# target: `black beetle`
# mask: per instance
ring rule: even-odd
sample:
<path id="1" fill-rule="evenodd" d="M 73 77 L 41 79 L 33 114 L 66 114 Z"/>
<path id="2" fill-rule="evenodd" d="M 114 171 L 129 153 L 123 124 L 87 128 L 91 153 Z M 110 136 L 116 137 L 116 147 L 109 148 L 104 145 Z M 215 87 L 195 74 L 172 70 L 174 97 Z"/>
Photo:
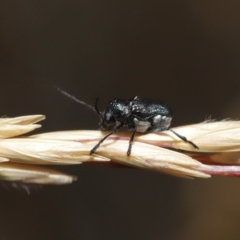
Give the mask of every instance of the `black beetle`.
<path id="1" fill-rule="evenodd" d="M 104 140 L 117 131 L 121 128 L 125 127 L 133 132 L 131 137 L 129 141 L 129 146 L 127 152 L 128 157 L 131 153 L 132 143 L 136 132 L 142 133 L 153 132 L 158 132 L 168 130 L 172 132 L 181 139 L 186 142 L 192 145 L 195 149 L 199 149 L 197 145 L 190 141 L 185 137 L 177 133 L 171 129 L 169 129 L 171 123 L 172 117 L 172 111 L 169 106 L 162 102 L 155 100 L 137 97 L 137 96 L 132 99 L 127 100 L 119 99 L 114 99 L 110 101 L 105 109 L 101 112 L 99 111 L 98 106 L 98 97 L 95 103 L 95 107 L 87 104 L 64 91 L 59 88 L 56 89 L 68 97 L 81 104 L 86 106 L 97 113 L 100 117 L 100 125 L 103 130 L 108 130 L 111 132 L 100 140 L 98 144 L 90 151 L 90 154 L 93 154 Z"/>

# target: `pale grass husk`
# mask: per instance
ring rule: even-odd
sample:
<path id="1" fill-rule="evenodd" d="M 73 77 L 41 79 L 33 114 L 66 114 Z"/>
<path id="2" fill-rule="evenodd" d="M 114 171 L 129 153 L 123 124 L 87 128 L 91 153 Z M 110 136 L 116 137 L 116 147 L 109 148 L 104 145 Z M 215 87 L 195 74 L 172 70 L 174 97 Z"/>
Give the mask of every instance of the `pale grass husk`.
<path id="1" fill-rule="evenodd" d="M 20 181 L 25 183 L 46 184 L 52 184 L 56 185 L 67 184 L 71 183 L 76 180 L 76 177 L 68 175 L 52 169 L 40 167 L 39 166 L 15 163 L 11 162 L 6 162 L 4 163 L 0 163 L 0 179 L 6 181 Z"/>
<path id="2" fill-rule="evenodd" d="M 163 147 L 167 147 L 187 151 L 185 154 L 192 156 L 197 160 L 208 163 L 216 163 L 232 165 L 236 165 L 240 163 L 240 121 L 222 121 L 218 122 L 206 122 L 173 128 L 176 132 L 186 137 L 190 140 L 197 144 L 200 149 L 196 150 L 188 143 L 184 142 L 171 132 L 169 131 L 136 135 L 135 142 L 141 142 Z M 54 138 L 66 140 L 70 140 L 79 141 L 83 143 L 94 141 L 98 141 L 106 135 L 106 132 L 96 131 L 86 131 L 82 130 L 78 131 L 54 132 L 31 136 L 34 137 L 43 139 Z M 123 140 L 128 141 L 131 135 L 129 132 L 120 132 L 109 137 L 108 139 L 117 140 L 115 141 Z M 227 167 L 221 166 L 222 171 L 227 171 Z M 204 165 L 208 169 L 208 165 Z M 211 153 L 208 155 L 205 153 Z M 111 155 L 111 160 L 113 160 Z M 133 148 L 134 150 L 135 144 Z"/>
<path id="3" fill-rule="evenodd" d="M 46 184 L 53 184 L 55 185 L 72 183 L 76 178 L 72 176 L 50 169 L 34 166 L 24 164 L 20 164 L 9 162 L 9 157 L 3 157 L 4 153 L 5 152 L 0 153 L 0 179 L 4 181 L 18 181 L 27 183 Z M 0 118 L 0 142 L 7 140 L 6 138 L 14 137 L 30 132 L 42 126 L 36 123 L 46 118 L 44 115 L 30 115 L 28 116 L 24 116 L 12 118 Z M 15 150 L 22 142 L 20 138 L 14 146 Z M 30 161 L 31 164 L 36 164 L 36 158 L 35 161 Z M 15 154 L 21 157 L 21 154 Z M 18 161 L 21 162 L 21 160 Z M 41 162 L 43 161 L 39 160 Z"/>
<path id="4" fill-rule="evenodd" d="M 179 153 L 144 143 L 134 142 L 132 152 L 129 158 L 126 154 L 126 150 L 128 146 L 128 141 L 118 140 L 119 141 L 110 140 L 106 140 L 99 148 L 95 154 L 91 155 L 89 154 L 91 149 L 99 142 L 97 141 L 93 141 L 82 143 L 76 141 L 43 139 L 33 138 L 15 138 L 11 139 L 2 139 L 0 142 L 0 155 L 6 158 L 13 162 L 33 164 L 76 164 L 88 161 L 111 161 L 133 166 L 159 171 L 169 172 L 169 174 L 185 175 L 191 177 L 209 177 L 208 175 L 194 170 L 194 168 L 199 167 L 203 164 L 184 154 Z M 62 132 L 63 136 L 66 132 Z"/>
<path id="5" fill-rule="evenodd" d="M 240 151 L 240 121 L 223 121 L 219 122 L 205 122 L 197 124 L 179 127 L 174 129 L 175 131 L 184 136 L 187 136 L 188 140 L 193 141 L 199 148 L 199 152 L 223 152 L 236 151 Z M 173 148 L 180 149 L 189 151 L 193 151 L 192 146 L 185 142 L 181 141 L 180 142 L 178 138 L 178 141 L 173 144 Z M 169 134 L 177 140 L 175 135 L 174 137 L 172 133 Z"/>
<path id="6" fill-rule="evenodd" d="M 219 122 L 206 122 L 173 128 L 173 130 L 182 135 L 187 137 L 187 139 L 195 143 L 199 148 L 198 152 L 221 152 L 240 151 L 240 121 L 221 121 Z M 162 132 L 156 132 L 145 134 L 137 134 L 133 140 L 159 146 L 168 147 L 188 151 L 196 151 L 193 146 L 188 143 L 183 141 L 170 131 L 164 131 Z M 52 139 L 73 140 L 82 142 L 89 141 L 99 140 L 105 136 L 109 132 L 97 131 L 76 130 L 74 131 L 65 131 L 63 135 L 62 131 L 56 132 L 45 133 L 37 135 L 31 136 L 37 138 Z M 126 140 L 130 138 L 132 132 L 121 132 L 112 135 L 107 139 L 122 140 Z"/>
<path id="7" fill-rule="evenodd" d="M 24 116 L 12 118 L 0 118 L 0 138 L 6 138 L 18 136 L 29 132 L 41 127 L 41 125 L 35 123 L 45 119 L 45 116 L 43 115 L 31 115 L 27 116 Z"/>
<path id="8" fill-rule="evenodd" d="M 88 161 L 94 162 L 96 161 L 107 162 L 111 161 L 130 166 L 163 172 L 177 176 L 194 178 L 193 177 L 207 178 L 213 175 L 220 175 L 237 176 L 240 171 L 239 167 L 231 168 L 222 165 L 216 167 L 208 164 L 217 163 L 232 165 L 240 164 L 240 121 L 207 122 L 174 128 L 176 132 L 186 137 L 201 148 L 197 151 L 190 144 L 183 141 L 169 131 L 145 134 L 137 134 L 134 141 L 130 157 L 126 153 L 131 133 L 122 132 L 112 135 L 106 140 L 101 145 L 94 154 L 90 155 L 90 151 L 108 132 L 80 130 L 72 131 L 64 131 L 45 133 L 22 138 L 7 138 L 7 136 L 17 136 L 14 126 L 31 126 L 38 127 L 35 123 L 45 117 L 37 114 L 38 117 L 30 116 L 32 120 L 25 120 L 29 118 L 23 117 L 15 118 L 4 124 L 4 122 L 0 123 L 0 133 L 1 131 L 1 126 L 13 125 L 11 134 L 11 126 L 5 138 L 0 140 L 0 161 L 6 161 L 17 162 L 23 164 L 77 164 Z M 187 152 L 181 153 L 161 147 L 185 150 Z M 0 180 L 1 174 L 4 170 L 0 170 Z"/>
<path id="9" fill-rule="evenodd" d="M 19 138 L 13 138 L 9 139 L 2 139 L 0 142 L 0 152 L 1 156 L 15 162 L 31 164 L 43 164 L 60 165 L 79 164 L 86 161 L 109 161 L 109 159 L 104 157 L 99 156 L 89 155 L 90 148 L 81 143 L 73 141 L 53 140 L 49 139 Z"/>

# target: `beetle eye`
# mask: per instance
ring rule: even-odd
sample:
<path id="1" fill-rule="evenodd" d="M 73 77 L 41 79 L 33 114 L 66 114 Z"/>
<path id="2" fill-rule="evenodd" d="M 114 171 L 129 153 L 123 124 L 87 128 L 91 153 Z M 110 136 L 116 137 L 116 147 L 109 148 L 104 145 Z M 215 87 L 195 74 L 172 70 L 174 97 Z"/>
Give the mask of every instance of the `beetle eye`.
<path id="1" fill-rule="evenodd" d="M 102 117 L 99 124 L 103 130 L 110 130 L 114 127 L 116 123 L 115 120 L 110 112 L 105 112 L 103 115 L 103 119 Z"/>

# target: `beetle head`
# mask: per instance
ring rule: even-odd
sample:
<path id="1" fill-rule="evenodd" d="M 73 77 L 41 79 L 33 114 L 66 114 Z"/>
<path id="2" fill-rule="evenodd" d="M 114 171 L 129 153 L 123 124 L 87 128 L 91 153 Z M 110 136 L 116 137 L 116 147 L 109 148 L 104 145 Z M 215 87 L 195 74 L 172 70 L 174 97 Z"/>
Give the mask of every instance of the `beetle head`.
<path id="1" fill-rule="evenodd" d="M 97 105 L 98 101 L 98 98 L 95 105 L 95 109 L 98 114 L 100 117 L 100 125 L 103 130 L 111 130 L 116 126 L 120 125 L 124 125 L 127 123 L 129 114 L 129 101 L 118 99 L 114 99 L 109 102 L 107 106 L 103 112 L 100 112 Z"/>

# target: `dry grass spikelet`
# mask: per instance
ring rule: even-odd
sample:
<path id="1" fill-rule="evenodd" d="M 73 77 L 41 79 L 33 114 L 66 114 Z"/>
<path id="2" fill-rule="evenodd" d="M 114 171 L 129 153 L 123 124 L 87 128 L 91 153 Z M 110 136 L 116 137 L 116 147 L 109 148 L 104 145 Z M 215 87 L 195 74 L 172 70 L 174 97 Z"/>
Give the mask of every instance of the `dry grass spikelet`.
<path id="1" fill-rule="evenodd" d="M 130 157 L 126 154 L 131 133 L 122 132 L 111 135 L 108 139 L 103 142 L 94 154 L 90 155 L 90 151 L 108 132 L 80 130 L 44 133 L 27 137 L 16 137 L 23 134 L 31 131 L 41 126 L 37 122 L 45 118 L 41 115 L 28 116 L 13 118 L 6 118 L 0 119 L 0 164 L 0 179 L 7 180 L 21 181 L 39 183 L 63 184 L 72 182 L 75 178 L 72 176 L 57 172 L 56 175 L 46 168 L 39 170 L 37 165 L 42 164 L 46 165 L 53 164 L 63 165 L 70 164 L 79 164 L 83 162 L 107 162 L 111 161 L 117 163 L 166 173 L 181 177 L 195 178 L 193 177 L 207 178 L 212 175 L 229 176 L 240 176 L 240 143 L 240 121 L 206 122 L 174 128 L 174 131 L 184 136 L 189 140 L 193 142 L 200 148 L 197 152 L 189 143 L 183 141 L 169 131 L 160 132 L 145 134 L 136 134 Z M 180 150 L 185 152 L 179 152 L 175 150 Z"/>

